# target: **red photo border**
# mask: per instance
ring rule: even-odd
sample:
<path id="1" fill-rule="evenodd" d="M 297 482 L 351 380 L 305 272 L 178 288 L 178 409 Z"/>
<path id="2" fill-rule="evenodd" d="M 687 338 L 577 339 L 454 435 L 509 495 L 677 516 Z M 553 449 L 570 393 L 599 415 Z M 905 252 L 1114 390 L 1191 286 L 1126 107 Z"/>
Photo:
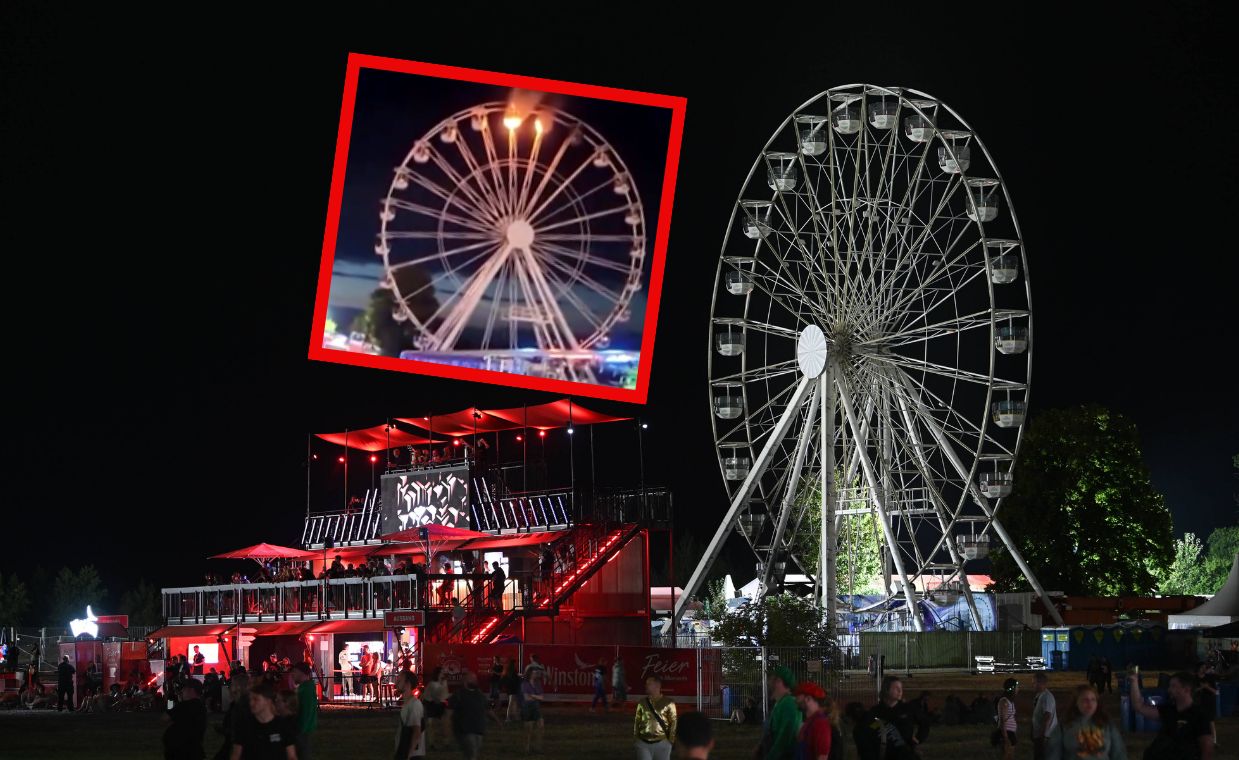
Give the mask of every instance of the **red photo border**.
<path id="1" fill-rule="evenodd" d="M 310 338 L 309 359 L 321 361 L 567 394 L 644 404 L 647 399 L 667 245 L 687 100 L 680 97 L 443 65 L 352 53 L 348 57 L 316 299 Z M 579 382 L 529 377 L 521 374 L 457 367 L 427 362 L 361 354 L 323 348 L 323 341 L 359 74 L 362 67 L 404 73 L 666 108 L 671 109 L 671 124 L 654 245 L 636 389 L 624 389 Z"/>

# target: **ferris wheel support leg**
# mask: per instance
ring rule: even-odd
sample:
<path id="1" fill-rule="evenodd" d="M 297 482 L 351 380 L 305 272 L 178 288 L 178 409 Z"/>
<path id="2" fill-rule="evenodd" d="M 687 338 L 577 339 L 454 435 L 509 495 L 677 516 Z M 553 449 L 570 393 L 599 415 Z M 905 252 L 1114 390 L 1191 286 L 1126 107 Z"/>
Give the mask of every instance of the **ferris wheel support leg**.
<path id="1" fill-rule="evenodd" d="M 872 500 L 877 511 L 890 556 L 893 561 L 902 586 L 909 613 L 918 632 L 924 632 L 924 626 L 904 565 L 903 559 L 887 516 L 884 503 L 885 497 L 880 490 L 876 472 L 865 448 L 865 440 L 859 436 L 860 427 L 855 417 L 850 397 L 844 384 L 841 380 L 838 384 L 839 396 L 849 427 L 853 434 L 860 459 L 860 463 L 870 490 Z"/>
<path id="2" fill-rule="evenodd" d="M 838 535 L 835 515 L 836 497 L 834 447 L 836 403 L 833 362 L 828 361 L 825 369 L 819 380 L 819 397 L 821 401 L 820 422 L 821 531 L 820 536 L 819 574 L 821 590 L 821 606 L 832 640 L 837 629 L 836 614 L 837 587 L 836 564 Z"/>
<path id="3" fill-rule="evenodd" d="M 775 554 L 784 548 L 783 536 L 786 531 L 787 523 L 795 504 L 800 482 L 800 476 L 812 437 L 814 425 L 814 411 L 819 390 L 819 384 L 813 384 L 803 428 L 800 435 L 793 466 L 790 472 L 771 545 Z M 773 553 L 770 562 L 766 563 L 762 570 L 760 586 L 763 597 L 769 592 L 769 580 L 775 560 Z"/>
<path id="4" fill-rule="evenodd" d="M 662 626 L 661 633 L 666 634 L 679 621 L 690 598 L 696 593 L 722 548 L 739 515 L 779 445 L 787 433 L 814 384 L 813 378 L 804 377 L 801 381 L 740 488 L 736 493 L 727 512 L 698 563 L 688 582 L 674 605 L 672 617 Z"/>
<path id="5" fill-rule="evenodd" d="M 949 529 L 946 517 L 946 506 L 936 489 L 931 489 L 932 496 L 937 506 L 936 510 L 938 519 L 952 563 L 957 567 L 962 585 L 962 591 L 966 601 L 974 628 L 979 631 L 982 627 L 981 619 L 974 600 L 965 568 L 965 564 L 953 541 L 953 536 L 948 534 Z M 921 436 L 911 413 L 908 408 L 906 399 L 901 395 L 897 397 L 901 415 L 913 445 L 914 454 L 928 482 L 932 471 L 925 459 Z"/>
<path id="6" fill-rule="evenodd" d="M 970 478 L 970 473 L 958 456 L 950 440 L 938 426 L 932 416 L 927 414 L 918 414 L 926 425 L 961 478 L 966 479 L 968 490 L 974 500 L 989 520 L 990 526 L 1009 552 L 1021 572 L 1041 599 L 1044 606 L 1058 627 L 1064 625 L 1061 615 L 999 520 L 989 502 Z M 901 371 L 896 371 L 900 381 L 916 401 L 918 406 L 923 407 L 919 394 L 911 382 Z"/>

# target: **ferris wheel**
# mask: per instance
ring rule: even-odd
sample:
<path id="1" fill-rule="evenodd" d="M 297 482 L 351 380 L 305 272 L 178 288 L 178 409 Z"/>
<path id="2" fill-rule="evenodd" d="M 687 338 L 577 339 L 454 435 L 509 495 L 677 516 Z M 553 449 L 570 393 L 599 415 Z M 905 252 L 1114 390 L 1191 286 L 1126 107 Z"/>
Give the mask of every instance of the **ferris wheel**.
<path id="1" fill-rule="evenodd" d="M 642 286 L 646 236 L 644 210 L 632 176 L 614 148 L 591 126 L 559 109 L 543 105 L 521 109 L 511 103 L 492 102 L 463 110 L 440 121 L 415 141 L 396 171 L 380 207 L 380 230 L 374 251 L 383 259 L 384 273 L 380 286 L 393 292 L 393 318 L 413 324 L 419 351 L 494 357 L 540 355 L 558 363 L 568 379 L 593 382 L 589 365 L 571 361 L 609 347 L 613 326 L 631 319 L 630 301 Z"/>
<path id="2" fill-rule="evenodd" d="M 728 225 L 718 265 L 710 327 L 709 390 L 715 445 L 731 505 L 682 598 L 694 594 L 732 529 L 737 530 L 756 553 L 764 594 L 782 572 L 800 570 L 813 578 L 822 609 L 835 622 L 836 602 L 854 579 L 837 576 L 853 547 L 840 544 L 849 520 L 868 517 L 882 548 L 882 594 L 863 611 L 891 612 L 922 631 L 919 602 L 928 593 L 942 603 L 965 599 L 974 627 L 981 622 L 968 585 L 967 562 L 986 556 L 991 538 L 1009 551 L 1037 592 L 1046 595 L 998 518 L 1002 499 L 1010 493 L 1029 392 L 1032 316 L 1025 252 L 1006 186 L 983 142 L 953 109 L 920 91 L 859 84 L 833 88 L 806 102 L 785 120 L 754 162 Z"/>

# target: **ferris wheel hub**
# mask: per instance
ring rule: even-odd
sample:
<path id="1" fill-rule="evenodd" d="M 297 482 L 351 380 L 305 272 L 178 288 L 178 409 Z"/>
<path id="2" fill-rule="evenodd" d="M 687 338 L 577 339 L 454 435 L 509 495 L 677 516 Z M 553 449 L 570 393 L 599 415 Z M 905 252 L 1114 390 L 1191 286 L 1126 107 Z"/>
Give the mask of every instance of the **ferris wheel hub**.
<path id="1" fill-rule="evenodd" d="M 506 237 L 509 245 L 513 248 L 524 250 L 528 250 L 534 241 L 535 234 L 533 226 L 527 221 L 523 219 L 515 219 L 509 223 L 506 233 Z"/>
<path id="2" fill-rule="evenodd" d="M 822 330 L 815 325 L 809 325 L 801 331 L 798 341 L 797 350 L 797 361 L 802 373 L 808 377 L 813 378 L 820 376 L 825 367 L 828 351 L 826 338 Z"/>

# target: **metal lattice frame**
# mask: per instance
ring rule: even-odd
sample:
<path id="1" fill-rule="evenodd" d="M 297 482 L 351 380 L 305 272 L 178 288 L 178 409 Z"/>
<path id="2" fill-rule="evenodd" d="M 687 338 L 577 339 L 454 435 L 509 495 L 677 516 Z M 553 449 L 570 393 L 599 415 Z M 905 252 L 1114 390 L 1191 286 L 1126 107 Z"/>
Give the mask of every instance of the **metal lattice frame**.
<path id="1" fill-rule="evenodd" d="M 1046 595 L 995 515 L 1010 487 L 1028 396 L 1031 355 L 1031 303 L 1025 256 L 1009 193 L 985 146 L 958 114 L 932 97 L 916 91 L 859 84 L 830 89 L 808 101 L 782 123 L 751 168 L 728 226 L 716 274 L 709 352 L 710 391 L 715 442 L 732 505 L 686 589 L 685 600 L 695 593 L 730 531 L 737 526 L 761 561 L 764 589 L 778 560 L 808 568 L 795 540 L 811 504 L 821 504 L 822 555 L 815 562 L 829 571 L 817 580 L 821 603 L 833 621 L 838 591 L 833 569 L 841 522 L 862 511 L 877 515 L 887 563 L 886 609 L 897 599 L 917 611 L 916 581 L 931 577 L 966 596 L 974 626 L 980 623 L 967 583 L 966 561 L 991 532 L 1011 553 L 1036 590 Z M 922 629 L 919 611 L 911 621 Z"/>
<path id="2" fill-rule="evenodd" d="M 628 169 L 614 148 L 591 126 L 557 108 L 541 105 L 522 113 L 506 103 L 488 103 L 461 111 L 439 122 L 415 142 L 396 171 L 380 210 L 381 228 L 375 248 L 386 269 L 381 286 L 394 291 L 394 317 L 414 324 L 418 350 L 500 357 L 531 349 L 552 357 L 608 347 L 613 325 L 631 319 L 630 300 L 641 287 L 647 239 L 643 206 Z"/>

